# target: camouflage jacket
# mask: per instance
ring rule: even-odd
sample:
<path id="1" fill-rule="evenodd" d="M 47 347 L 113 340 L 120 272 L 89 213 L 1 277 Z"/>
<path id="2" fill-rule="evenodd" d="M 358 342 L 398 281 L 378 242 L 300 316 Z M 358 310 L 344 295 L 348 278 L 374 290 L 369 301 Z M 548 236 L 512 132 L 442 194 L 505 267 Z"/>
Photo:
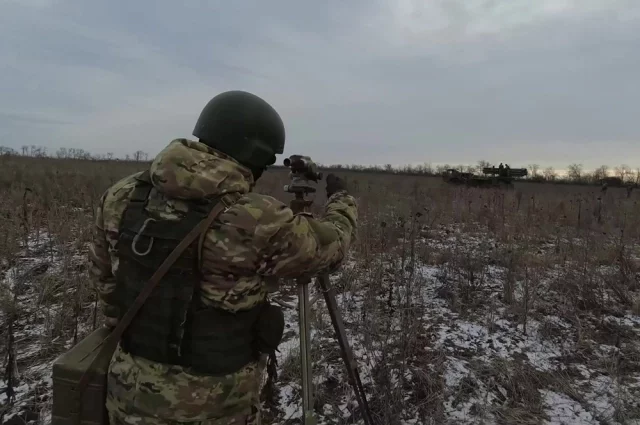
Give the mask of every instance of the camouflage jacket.
<path id="1" fill-rule="evenodd" d="M 198 142 L 178 139 L 171 142 L 153 161 L 150 170 L 153 186 L 146 209 L 168 219 L 179 219 L 187 207 L 186 200 L 234 192 L 243 194 L 235 204 L 217 218 L 217 230 L 208 230 L 203 245 L 200 295 L 204 304 L 231 311 L 250 308 L 266 299 L 267 282 L 275 278 L 292 278 L 333 268 L 340 264 L 355 236 L 357 216 L 357 206 L 354 198 L 343 191 L 335 194 L 326 202 L 324 216 L 318 220 L 306 214 L 295 215 L 286 205 L 272 197 L 251 192 L 254 183 L 252 173 L 233 159 Z M 157 395 L 146 397 L 135 395 L 137 410 L 178 420 L 195 420 L 245 408 L 247 403 L 254 403 L 258 394 L 245 394 L 228 383 L 233 382 L 242 387 L 242 379 L 254 379 L 255 365 L 250 365 L 233 376 L 222 378 L 198 376 L 181 367 L 153 364 L 144 359 L 127 356 L 120 352 L 114 357 L 113 371 L 119 371 L 116 379 L 124 388 L 139 387 L 141 382 L 149 382 L 163 394 L 161 406 L 157 404 Z M 90 250 L 91 270 L 108 325 L 115 325 L 118 315 L 113 300 L 118 263 L 115 251 L 120 221 L 135 183 L 136 174 L 122 179 L 105 192 L 97 209 L 93 240 Z M 209 394 L 219 392 L 221 396 L 196 409 L 190 400 L 181 400 L 182 395 L 191 395 L 198 387 L 206 387 Z M 230 388 L 234 388 L 235 397 L 230 396 Z"/>

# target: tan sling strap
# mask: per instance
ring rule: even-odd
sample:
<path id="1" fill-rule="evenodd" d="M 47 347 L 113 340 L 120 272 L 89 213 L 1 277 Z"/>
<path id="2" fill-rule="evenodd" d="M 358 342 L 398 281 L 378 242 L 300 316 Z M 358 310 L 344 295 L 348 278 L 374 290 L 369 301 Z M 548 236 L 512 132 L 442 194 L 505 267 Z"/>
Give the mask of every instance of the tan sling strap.
<path id="1" fill-rule="evenodd" d="M 110 351 L 114 351 L 124 332 L 146 300 L 153 291 L 156 286 L 183 252 L 195 241 L 198 236 L 205 233 L 209 228 L 217 216 L 233 205 L 240 196 L 237 194 L 225 194 L 220 198 L 218 203 L 213 207 L 208 216 L 195 226 L 167 257 L 149 280 L 137 297 L 134 302 L 107 338 L 105 338 L 100 349 L 105 355 Z M 97 361 L 102 356 L 98 355 L 94 359 L 80 379 L 78 385 L 78 402 L 81 402 L 81 395 L 87 387 L 91 377 L 90 372 Z"/>

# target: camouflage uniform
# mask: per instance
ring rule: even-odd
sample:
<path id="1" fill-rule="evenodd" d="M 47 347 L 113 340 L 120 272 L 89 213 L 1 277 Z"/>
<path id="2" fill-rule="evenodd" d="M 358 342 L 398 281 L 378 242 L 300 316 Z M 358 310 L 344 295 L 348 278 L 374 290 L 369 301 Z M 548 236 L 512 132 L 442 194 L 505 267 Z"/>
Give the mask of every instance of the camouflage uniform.
<path id="1" fill-rule="evenodd" d="M 169 219 L 178 219 L 185 211 L 187 200 L 234 192 L 242 195 L 235 205 L 220 215 L 215 222 L 223 224 L 207 231 L 203 244 L 200 290 L 202 301 L 206 305 L 233 312 L 255 306 L 266 299 L 268 282 L 276 278 L 292 278 L 334 268 L 340 264 L 355 237 L 357 210 L 355 199 L 343 191 L 335 194 L 326 203 L 324 218 L 317 219 L 305 214 L 296 215 L 285 205 L 272 197 L 251 192 L 254 182 L 251 171 L 231 158 L 199 142 L 178 139 L 171 142 L 153 161 L 150 170 L 153 186 L 146 209 Z M 185 367 L 156 363 L 140 357 L 135 357 L 118 348 L 112 360 L 109 373 L 107 405 L 112 423 L 143 424 L 193 423 L 213 425 L 260 424 L 259 389 L 265 360 L 250 364 L 235 373 L 222 377 L 202 375 Z M 114 300 L 118 259 L 115 250 L 121 218 L 136 183 L 137 174 L 123 179 L 106 191 L 97 210 L 95 227 L 90 254 L 92 274 L 99 293 L 108 325 L 116 325 L 118 313 Z"/>

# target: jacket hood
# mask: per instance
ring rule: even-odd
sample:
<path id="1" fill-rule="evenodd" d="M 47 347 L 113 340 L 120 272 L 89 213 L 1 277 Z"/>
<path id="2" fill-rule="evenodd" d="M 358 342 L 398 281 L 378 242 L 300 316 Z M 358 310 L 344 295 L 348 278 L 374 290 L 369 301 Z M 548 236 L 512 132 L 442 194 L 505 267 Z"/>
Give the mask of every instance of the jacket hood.
<path id="1" fill-rule="evenodd" d="M 248 193 L 254 183 L 253 175 L 249 169 L 240 164 L 232 158 L 202 143 L 185 139 L 175 139 L 163 150 L 156 157 L 153 161 L 150 170 L 151 179 L 155 188 L 169 197 L 179 199 L 198 199 L 217 196 L 230 192 Z"/>

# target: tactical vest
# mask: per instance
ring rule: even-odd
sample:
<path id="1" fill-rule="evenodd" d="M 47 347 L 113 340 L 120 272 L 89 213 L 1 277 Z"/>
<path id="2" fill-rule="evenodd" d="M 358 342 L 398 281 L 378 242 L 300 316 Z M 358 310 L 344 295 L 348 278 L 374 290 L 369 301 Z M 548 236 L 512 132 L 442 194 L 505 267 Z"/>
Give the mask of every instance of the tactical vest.
<path id="1" fill-rule="evenodd" d="M 234 313 L 203 305 L 199 294 L 200 276 L 199 252 L 202 240 L 188 248 L 159 283 L 122 336 L 121 345 L 126 352 L 160 363 L 185 366 L 204 374 L 220 376 L 235 372 L 258 358 L 259 348 L 256 341 L 260 339 L 256 334 L 258 317 L 269 305 L 260 305 L 250 310 Z M 140 176 L 122 218 L 116 247 L 119 264 L 116 275 L 116 294 L 121 315 L 130 307 L 145 284 L 167 256 L 198 223 L 205 218 L 220 199 L 189 202 L 189 211 L 179 220 L 167 220 L 152 216 L 144 209 L 152 186 L 148 171 Z"/>

